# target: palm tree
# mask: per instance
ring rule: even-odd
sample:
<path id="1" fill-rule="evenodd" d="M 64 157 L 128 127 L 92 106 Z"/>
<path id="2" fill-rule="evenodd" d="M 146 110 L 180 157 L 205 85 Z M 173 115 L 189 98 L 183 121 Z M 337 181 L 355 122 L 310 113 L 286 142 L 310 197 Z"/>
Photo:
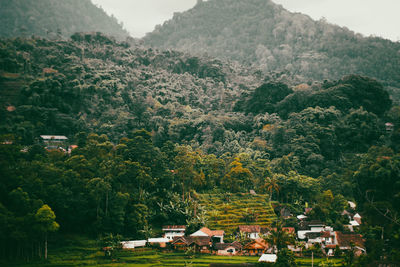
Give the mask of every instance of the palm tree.
<path id="1" fill-rule="evenodd" d="M 283 224 L 280 221 L 276 223 L 276 228 L 271 230 L 270 233 L 266 236 L 265 240 L 274 248 L 274 252 L 279 252 L 280 249 L 285 248 L 288 246 L 286 245 L 294 244 L 294 239 L 292 235 L 282 229 Z"/>
<path id="2" fill-rule="evenodd" d="M 267 177 L 265 180 L 264 186 L 262 187 L 266 188 L 267 191 L 269 195 L 269 201 L 271 201 L 273 192 L 279 193 L 279 189 L 280 189 L 279 185 L 277 184 L 277 180 L 275 176 L 271 177 L 273 178 Z"/>

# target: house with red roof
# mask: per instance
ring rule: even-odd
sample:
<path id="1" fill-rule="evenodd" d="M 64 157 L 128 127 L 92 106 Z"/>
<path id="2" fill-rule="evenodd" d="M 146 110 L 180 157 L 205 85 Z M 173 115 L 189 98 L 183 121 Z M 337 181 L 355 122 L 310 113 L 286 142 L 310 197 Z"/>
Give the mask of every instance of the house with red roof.
<path id="1" fill-rule="evenodd" d="M 260 256 L 265 253 L 269 249 L 269 245 L 264 239 L 258 238 L 250 242 L 243 247 L 243 255 L 250 255 L 248 256 L 260 255 Z"/>
<path id="2" fill-rule="evenodd" d="M 249 238 L 254 240 L 260 237 L 261 231 L 261 226 L 257 225 L 240 225 L 237 230 L 238 232 L 243 234 L 247 236 Z"/>
<path id="3" fill-rule="evenodd" d="M 234 243 L 220 243 L 214 244 L 214 246 L 213 247 L 216 252 L 217 255 L 228 256 L 236 255 L 240 253 L 242 249 L 242 245 L 237 241 L 232 242 Z"/>
<path id="4" fill-rule="evenodd" d="M 213 241 L 215 241 L 215 243 L 224 243 L 223 240 L 225 232 L 222 230 L 210 230 L 209 228 L 205 227 L 204 227 L 189 236 L 194 237 L 208 237 L 212 238 Z"/>
<path id="5" fill-rule="evenodd" d="M 211 237 L 207 236 L 198 236 L 194 237 L 190 236 L 183 236 L 181 237 L 174 237 L 173 241 L 171 243 L 172 247 L 176 250 L 186 250 L 190 247 L 193 247 L 195 252 L 200 253 L 211 253 L 211 245 L 212 247 Z"/>
<path id="6" fill-rule="evenodd" d="M 354 249 L 355 256 L 359 256 L 366 253 L 365 240 L 360 234 L 356 234 L 352 233 L 346 234 L 339 231 L 334 232 L 336 233 L 337 244 L 341 250 L 349 250 Z"/>

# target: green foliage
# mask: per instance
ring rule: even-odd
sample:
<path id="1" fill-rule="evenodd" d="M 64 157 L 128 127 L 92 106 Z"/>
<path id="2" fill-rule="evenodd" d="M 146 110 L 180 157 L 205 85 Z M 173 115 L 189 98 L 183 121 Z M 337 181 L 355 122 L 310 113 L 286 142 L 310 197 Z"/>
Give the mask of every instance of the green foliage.
<path id="1" fill-rule="evenodd" d="M 275 265 L 281 267 L 288 267 L 297 266 L 297 264 L 295 260 L 294 253 L 288 249 L 284 248 L 279 251 L 277 255 L 278 257 Z"/>
<path id="2" fill-rule="evenodd" d="M 233 232 L 240 225 L 246 224 L 268 226 L 276 220 L 276 216 L 266 195 L 258 195 L 254 196 L 249 194 L 238 193 L 229 195 L 229 201 L 226 201 L 226 197 L 222 194 L 201 194 L 199 197 L 199 201 L 206 211 L 207 225 L 211 229 L 221 229 L 226 231 Z"/>
<path id="3" fill-rule="evenodd" d="M 44 233 L 53 232 L 57 231 L 59 229 L 59 225 L 55 220 L 56 217 L 54 213 L 48 205 L 43 205 L 37 212 L 35 215 L 35 220 L 37 221 L 38 225 L 38 230 Z"/>
<path id="4" fill-rule="evenodd" d="M 347 76 L 338 81 L 295 86 L 280 79 L 264 79 L 263 74 L 236 64 L 204 57 L 195 57 L 172 51 L 159 51 L 116 42 L 100 33 L 85 34 L 74 34 L 71 41 L 53 41 L 37 38 L 30 39 L 22 38 L 0 40 L 0 85 L 6 92 L 0 104 L 0 244 L 11 244 L 2 248 L 11 259 L 18 257 L 28 259 L 33 251 L 40 251 L 41 235 L 32 227 L 39 224 L 35 216 L 45 202 L 55 210 L 61 233 L 76 233 L 96 236 L 106 233 L 133 238 L 145 238 L 166 224 L 186 224 L 191 232 L 204 225 L 230 231 L 245 223 L 267 226 L 277 219 L 269 201 L 275 199 L 295 213 L 300 213 L 308 205 L 314 209 L 310 216 L 338 227 L 347 222 L 340 215 L 349 199 L 355 198 L 366 226 L 360 230 L 367 236 L 368 249 L 375 247 L 371 259 L 387 250 L 395 260 L 399 242 L 397 221 L 399 210 L 397 122 L 397 107 L 392 107 L 388 95 L 381 84 L 372 79 L 356 75 Z M 79 145 L 70 154 L 59 151 L 46 151 L 38 140 L 40 134 L 59 134 L 68 136 L 70 144 Z M 378 225 L 385 229 L 389 244 L 374 242 Z M 387 120 L 394 122 L 393 131 L 383 128 Z M 258 195 L 248 195 L 249 190 L 255 190 Z"/>

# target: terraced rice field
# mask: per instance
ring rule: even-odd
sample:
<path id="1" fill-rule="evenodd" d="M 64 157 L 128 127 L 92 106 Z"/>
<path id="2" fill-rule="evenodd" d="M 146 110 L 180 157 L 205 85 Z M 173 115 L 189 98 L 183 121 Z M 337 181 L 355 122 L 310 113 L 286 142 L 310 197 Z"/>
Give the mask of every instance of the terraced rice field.
<path id="1" fill-rule="evenodd" d="M 277 219 L 277 218 L 268 199 L 268 195 L 259 195 L 243 194 L 232 194 L 229 196 L 222 194 L 203 194 L 199 196 L 200 204 L 206 208 L 208 220 L 208 227 L 211 229 L 221 229 L 227 231 L 233 231 L 240 225 L 253 225 L 268 226 Z"/>

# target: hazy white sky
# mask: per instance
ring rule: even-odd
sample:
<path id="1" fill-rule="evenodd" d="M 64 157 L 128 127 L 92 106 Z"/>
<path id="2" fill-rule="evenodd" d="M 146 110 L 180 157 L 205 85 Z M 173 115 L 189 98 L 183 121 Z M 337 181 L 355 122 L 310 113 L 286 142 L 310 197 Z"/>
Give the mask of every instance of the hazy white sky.
<path id="1" fill-rule="evenodd" d="M 288 10 L 307 14 L 317 20 L 324 16 L 330 22 L 341 26 L 345 26 L 354 31 L 363 34 L 367 36 L 372 35 L 379 36 L 390 39 L 394 41 L 400 41 L 400 0 L 272 0 L 276 3 L 281 4 Z M 197 0 L 92 0 L 92 2 L 102 7 L 108 14 L 112 14 L 120 21 L 122 21 L 126 29 L 135 37 L 142 37 L 148 32 L 152 31 L 157 24 L 161 24 L 166 20 L 172 18 L 174 12 L 181 12 L 193 7 Z"/>

